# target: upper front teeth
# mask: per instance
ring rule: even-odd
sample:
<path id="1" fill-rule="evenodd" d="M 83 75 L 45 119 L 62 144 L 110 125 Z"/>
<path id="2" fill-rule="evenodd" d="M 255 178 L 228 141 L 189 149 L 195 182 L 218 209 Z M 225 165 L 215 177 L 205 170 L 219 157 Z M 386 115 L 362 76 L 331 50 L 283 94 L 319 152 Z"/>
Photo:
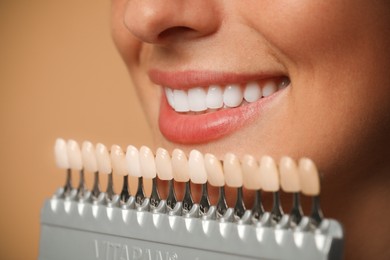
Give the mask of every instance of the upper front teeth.
<path id="1" fill-rule="evenodd" d="M 255 102 L 261 98 L 269 96 L 276 92 L 278 90 L 288 85 L 288 80 L 286 79 L 279 82 L 271 79 L 261 83 L 255 81 L 246 83 L 243 87 L 239 84 L 229 84 L 223 87 L 218 85 L 211 85 L 207 88 L 199 87 L 192 88 L 187 91 L 178 89 L 172 89 L 168 87 L 165 87 L 165 95 L 170 106 L 177 112 L 190 112 L 188 111 L 199 112 L 205 111 L 208 109 L 219 109 L 223 107 L 237 107 L 241 105 L 244 100 L 249 103 Z"/>

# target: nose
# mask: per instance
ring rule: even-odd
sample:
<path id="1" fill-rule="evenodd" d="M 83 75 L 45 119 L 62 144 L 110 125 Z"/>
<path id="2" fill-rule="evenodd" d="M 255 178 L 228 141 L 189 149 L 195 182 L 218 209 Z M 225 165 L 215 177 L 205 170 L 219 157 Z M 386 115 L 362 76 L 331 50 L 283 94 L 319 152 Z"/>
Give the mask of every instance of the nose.
<path id="1" fill-rule="evenodd" d="M 207 36 L 216 32 L 221 24 L 221 17 L 220 12 L 215 1 L 211 0 L 129 0 L 125 10 L 124 23 L 128 30 L 136 37 L 142 41 L 154 44 L 162 44 L 177 40 L 189 40 Z"/>

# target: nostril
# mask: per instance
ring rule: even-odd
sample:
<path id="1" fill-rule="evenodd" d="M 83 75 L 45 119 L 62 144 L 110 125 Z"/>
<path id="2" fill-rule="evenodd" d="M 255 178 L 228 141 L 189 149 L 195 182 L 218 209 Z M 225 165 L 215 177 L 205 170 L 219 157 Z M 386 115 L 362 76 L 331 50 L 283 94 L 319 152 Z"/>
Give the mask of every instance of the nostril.
<path id="1" fill-rule="evenodd" d="M 189 27 L 183 26 L 175 26 L 177 27 L 172 27 L 167 29 L 163 31 L 158 35 L 158 39 L 160 40 L 169 39 L 167 38 L 181 37 L 179 38 L 186 37 L 184 38 L 189 37 L 196 36 L 197 31 Z"/>

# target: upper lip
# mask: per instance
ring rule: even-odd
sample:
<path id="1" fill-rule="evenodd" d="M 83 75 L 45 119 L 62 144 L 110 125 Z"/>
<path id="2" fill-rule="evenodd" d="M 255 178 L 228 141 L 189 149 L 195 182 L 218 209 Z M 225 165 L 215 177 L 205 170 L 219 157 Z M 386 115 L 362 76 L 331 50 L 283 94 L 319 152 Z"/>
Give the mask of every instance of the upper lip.
<path id="1" fill-rule="evenodd" d="M 221 85 L 221 86 L 234 83 L 237 84 L 253 81 L 262 80 L 269 78 L 272 78 L 284 76 L 282 73 L 278 72 L 266 71 L 255 73 L 240 73 L 228 72 L 206 71 L 195 70 L 177 71 L 165 71 L 154 69 L 150 69 L 148 73 L 150 80 L 154 83 L 161 86 L 184 90 L 195 87 L 203 87 L 215 84 L 216 85 Z"/>

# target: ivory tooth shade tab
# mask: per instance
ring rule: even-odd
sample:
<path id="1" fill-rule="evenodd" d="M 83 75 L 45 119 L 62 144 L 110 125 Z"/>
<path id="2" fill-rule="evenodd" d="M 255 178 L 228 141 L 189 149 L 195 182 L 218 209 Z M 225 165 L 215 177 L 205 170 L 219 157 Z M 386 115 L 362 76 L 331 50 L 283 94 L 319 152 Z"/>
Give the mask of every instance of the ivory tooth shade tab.
<path id="1" fill-rule="evenodd" d="M 234 188 L 242 187 L 243 183 L 242 171 L 241 168 L 239 160 L 233 153 L 227 153 L 224 157 L 223 165 L 225 180 L 226 185 L 230 187 L 236 187 Z"/>
<path id="2" fill-rule="evenodd" d="M 119 175 L 124 176 L 128 175 L 128 171 L 127 166 L 125 155 L 123 151 L 120 146 L 116 145 L 112 145 L 110 154 L 112 165 L 113 173 Z"/>
<path id="3" fill-rule="evenodd" d="M 298 167 L 296 163 L 292 158 L 285 156 L 283 157 L 282 157 L 279 164 L 280 180 L 281 187 L 283 191 L 288 192 L 297 193 L 295 192 L 300 192 L 300 185 Z"/>
<path id="4" fill-rule="evenodd" d="M 86 171 L 95 173 L 94 174 L 94 182 L 92 190 L 92 197 L 93 199 L 97 199 L 100 193 L 99 176 L 97 162 L 96 157 L 95 148 L 92 143 L 88 141 L 84 141 L 82 145 L 81 151 L 83 164 Z"/>
<path id="5" fill-rule="evenodd" d="M 299 162 L 299 173 L 301 189 L 302 193 L 309 196 L 315 196 L 320 194 L 320 183 L 318 171 L 316 166 L 312 160 L 307 158 L 301 158 Z"/>
<path id="6" fill-rule="evenodd" d="M 140 163 L 141 173 L 144 178 L 152 179 L 156 177 L 156 168 L 155 159 L 152 151 L 148 147 L 144 146 L 140 147 L 139 158 Z"/>
<path id="7" fill-rule="evenodd" d="M 156 168 L 157 174 L 159 179 L 164 180 L 171 180 L 173 179 L 173 175 L 171 158 L 167 150 L 166 150 L 162 148 L 158 148 L 156 152 Z"/>
<path id="8" fill-rule="evenodd" d="M 140 164 L 139 153 L 138 149 L 135 147 L 131 145 L 130 144 L 127 148 L 126 152 L 126 156 L 125 156 L 127 164 L 128 171 L 130 176 L 137 177 L 142 177 Z"/>
<path id="9" fill-rule="evenodd" d="M 94 147 L 92 143 L 88 141 L 84 141 L 82 145 L 81 151 L 83 164 L 84 165 L 84 169 L 89 172 L 97 172 L 98 170 L 97 164 L 95 151 Z"/>
<path id="10" fill-rule="evenodd" d="M 203 184 L 207 182 L 207 173 L 205 167 L 204 158 L 202 153 L 201 153 L 197 150 L 193 150 L 190 152 L 188 164 L 189 166 L 189 173 L 191 181 L 196 184 Z"/>
<path id="11" fill-rule="evenodd" d="M 261 180 L 259 172 L 259 166 L 256 160 L 253 156 L 249 155 L 244 155 L 242 162 L 241 169 L 242 167 L 243 181 L 244 186 L 246 189 L 255 190 L 260 190 L 261 188 Z"/>
<path id="12" fill-rule="evenodd" d="M 83 167 L 81 152 L 80 148 L 78 144 L 75 140 L 68 140 L 67 145 L 67 152 L 69 164 L 70 168 L 74 170 L 81 170 Z"/>
<path id="13" fill-rule="evenodd" d="M 172 167 L 174 180 L 178 182 L 187 182 L 190 180 L 189 169 L 188 160 L 185 154 L 182 150 L 178 149 L 174 149 L 172 153 Z"/>
<path id="14" fill-rule="evenodd" d="M 57 167 L 63 169 L 68 169 L 70 168 L 68 159 L 67 150 L 67 145 L 64 139 L 60 138 L 57 138 L 55 144 L 54 150 L 55 154 L 55 158 Z"/>
<path id="15" fill-rule="evenodd" d="M 303 216 L 303 212 L 301 206 L 300 199 L 300 195 L 299 193 L 301 189 L 300 188 L 299 176 L 298 167 L 295 161 L 289 157 L 285 156 L 280 159 L 279 167 L 281 187 L 285 192 L 293 193 L 293 205 L 290 214 L 291 223 L 299 224 Z"/>
<path id="16" fill-rule="evenodd" d="M 112 163 L 113 173 L 119 175 L 123 176 L 123 180 L 122 189 L 120 195 L 121 202 L 124 203 L 128 200 L 130 196 L 129 192 L 128 181 L 128 174 L 127 163 L 124 152 L 123 151 L 120 146 L 116 145 L 112 145 L 110 154 Z"/>
<path id="17" fill-rule="evenodd" d="M 205 161 L 205 166 L 207 174 L 207 178 L 210 185 L 217 187 L 221 187 L 225 185 L 225 179 L 224 177 L 222 165 L 220 161 L 213 155 L 208 153 L 207 155 L 206 153 L 204 157 Z"/>
<path id="18" fill-rule="evenodd" d="M 261 159 L 259 173 L 261 176 L 262 189 L 267 192 L 277 192 L 279 189 L 280 185 L 279 180 L 279 176 L 277 167 L 272 157 L 268 156 L 263 156 Z"/>
<path id="19" fill-rule="evenodd" d="M 96 156 L 98 169 L 100 173 L 105 174 L 111 174 L 112 172 L 112 167 L 111 163 L 110 156 L 106 147 L 106 146 L 100 143 L 99 142 L 96 146 Z"/>

